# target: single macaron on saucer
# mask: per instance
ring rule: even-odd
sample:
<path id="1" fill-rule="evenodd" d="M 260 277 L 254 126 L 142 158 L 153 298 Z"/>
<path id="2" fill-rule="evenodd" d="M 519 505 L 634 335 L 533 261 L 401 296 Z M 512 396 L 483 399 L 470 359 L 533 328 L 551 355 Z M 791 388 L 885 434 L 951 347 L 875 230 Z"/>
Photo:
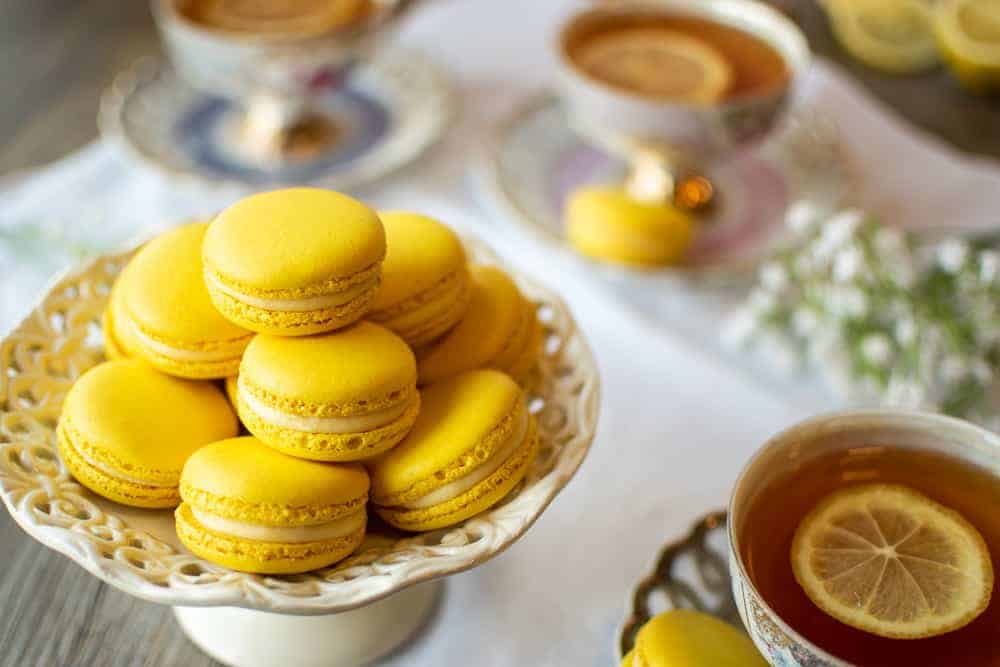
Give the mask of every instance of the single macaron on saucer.
<path id="1" fill-rule="evenodd" d="M 108 361 L 87 371 L 72 387 L 66 397 L 57 429 L 59 453 L 70 473 L 82 484 L 99 495 L 126 505 L 153 508 L 175 507 L 180 501 L 178 486 L 184 463 L 195 450 L 211 442 L 234 436 L 239 431 L 236 416 L 222 392 L 211 383 L 195 382 L 164 375 L 139 360 Z"/>
<path id="2" fill-rule="evenodd" d="M 412 347 L 419 347 L 439 337 L 458 323 L 466 310 L 471 294 L 471 287 L 465 251 L 459 238 L 451 229 L 436 220 L 419 214 L 403 212 L 379 213 L 386 232 L 387 254 L 382 266 L 382 283 L 368 318 L 394 331 Z"/>
<path id="3" fill-rule="evenodd" d="M 422 385 L 430 384 L 462 372 L 479 368 L 492 368 L 506 372 L 519 382 L 523 382 L 539 357 L 543 334 L 543 329 L 538 319 L 535 305 L 524 297 L 512 279 L 502 270 L 493 266 L 475 265 L 470 268 L 473 281 L 471 300 L 461 321 L 443 336 L 430 344 L 417 350 L 419 380 Z"/>
<path id="4" fill-rule="evenodd" d="M 289 574 L 305 572 L 330 565 L 352 553 L 363 541 L 367 521 L 366 506 L 369 488 L 369 474 L 358 464 L 327 464 L 286 456 L 250 437 L 241 437 L 216 442 L 198 450 L 185 465 L 179 488 L 184 502 L 175 511 L 177 534 L 184 545 L 194 553 L 208 560 L 239 571 L 272 574 Z"/>
<path id="5" fill-rule="evenodd" d="M 204 279 L 214 305 L 227 319 L 251 331 L 287 336 L 299 336 L 329 331 L 349 325 L 364 316 L 377 294 L 386 246 L 384 230 L 377 214 L 365 205 L 343 194 L 316 188 L 292 188 L 248 196 L 221 212 L 211 223 L 203 243 Z"/>
<path id="6" fill-rule="evenodd" d="M 402 339 L 384 327 L 365 321 L 331 333 L 302 337 L 282 337 L 260 334 L 246 348 L 236 385 L 236 399 L 240 418 L 248 430 L 266 444 L 292 456 L 323 461 L 349 461 L 370 458 L 394 446 L 406 435 L 417 416 L 421 401 L 416 388 L 416 363 L 412 352 Z"/>
<path id="7" fill-rule="evenodd" d="M 113 291 L 111 315 L 114 335 L 118 335 L 118 344 L 162 372 L 183 377 L 201 379 L 225 378 L 236 373 L 244 350 L 254 334 L 222 316 L 214 306 L 204 283 L 201 250 L 208 223 L 199 222 L 179 226 L 151 240 L 132 259 L 120 285 Z"/>
<path id="8" fill-rule="evenodd" d="M 528 410 L 523 391 L 508 375 L 494 370 L 478 370 L 459 374 L 423 390 L 421 412 L 409 435 L 395 448 L 371 463 L 372 483 L 372 500 L 378 514 L 391 525 L 410 531 L 432 530 L 456 524 L 485 510 L 502 500 L 524 477 L 538 450 L 538 441 L 535 420 Z"/>

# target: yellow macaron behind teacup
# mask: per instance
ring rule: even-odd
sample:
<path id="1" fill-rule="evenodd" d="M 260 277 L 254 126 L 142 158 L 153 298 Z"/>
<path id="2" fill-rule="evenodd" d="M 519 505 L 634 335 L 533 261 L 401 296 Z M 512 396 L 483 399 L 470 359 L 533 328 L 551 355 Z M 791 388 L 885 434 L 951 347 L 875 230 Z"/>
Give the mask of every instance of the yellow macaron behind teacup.
<path id="1" fill-rule="evenodd" d="M 465 371 L 481 368 L 493 368 L 506 372 L 518 381 L 523 381 L 537 360 L 541 348 L 543 333 L 534 304 L 526 299 L 509 276 L 498 267 L 473 265 L 471 269 L 473 284 L 470 303 L 461 322 L 434 343 L 417 350 L 420 384 L 430 384 Z"/>
<path id="2" fill-rule="evenodd" d="M 627 654 L 620 667 L 767 667 L 767 663 L 757 650 L 752 641 L 745 633 L 729 624 L 705 613 L 687 609 L 676 609 L 656 615 L 642 627 L 637 636 L 634 650 Z"/>
<path id="3" fill-rule="evenodd" d="M 436 220 L 419 214 L 403 212 L 386 212 L 379 214 L 385 228 L 387 252 L 382 269 L 382 283 L 368 318 L 394 331 L 411 346 L 421 346 L 441 336 L 460 320 L 468 304 L 471 292 L 465 252 L 460 240 L 452 230 Z"/>
<path id="4" fill-rule="evenodd" d="M 420 396 L 416 389 L 416 364 L 411 350 L 400 338 L 384 327 L 368 322 L 361 322 L 342 330 L 315 336 L 289 338 L 261 334 L 252 341 L 245 353 L 237 382 L 237 401 L 239 414 L 246 428 L 265 443 L 289 455 L 324 461 L 360 460 L 376 455 L 396 445 L 412 426 L 420 407 Z"/>
<path id="5" fill-rule="evenodd" d="M 604 187 L 587 187 L 575 191 L 568 200 L 564 216 L 567 238 L 574 248 L 585 255 L 598 260 L 640 266 L 654 266 L 680 263 L 692 241 L 694 230 L 693 220 L 689 215 L 668 204 L 643 202 L 629 196 L 622 188 Z"/>
<path id="6" fill-rule="evenodd" d="M 140 507 L 173 507 L 179 503 L 178 484 L 184 463 L 195 450 L 208 443 L 234 436 L 238 430 L 237 420 L 223 393 L 211 383 L 184 380 L 162 374 L 139 360 L 118 360 L 100 364 L 82 375 L 67 394 L 57 429 L 60 454 L 68 469 L 78 481 L 99 495 L 124 504 Z"/>
<path id="7" fill-rule="evenodd" d="M 539 447 L 534 417 L 528 411 L 522 389 L 508 376 L 496 370 L 477 370 L 457 375 L 423 390 L 421 412 L 409 435 L 399 445 L 372 463 L 372 500 L 379 515 L 393 526 L 410 531 L 431 530 L 455 524 L 482 512 L 500 501 L 523 479 Z"/>
<path id="8" fill-rule="evenodd" d="M 122 302 L 121 314 L 124 320 L 114 319 L 115 332 L 127 332 L 137 355 L 162 372 L 183 377 L 200 379 L 221 378 L 236 374 L 243 351 L 254 334 L 234 324 L 220 314 L 213 305 L 204 282 L 200 248 L 209 223 L 200 222 L 183 225 L 162 234 L 145 245 L 129 263 L 127 278 L 120 286 Z"/>
<path id="9" fill-rule="evenodd" d="M 357 464 L 328 464 L 289 457 L 266 446 L 253 437 L 240 437 L 210 444 L 196 452 L 185 465 L 181 481 L 182 503 L 175 512 L 177 533 L 183 544 L 198 556 L 239 571 L 274 574 L 300 573 L 327 566 L 344 558 L 356 549 L 364 537 L 369 479 L 364 469 Z"/>
<path id="10" fill-rule="evenodd" d="M 335 330 L 362 318 L 370 307 L 380 283 L 381 265 L 386 250 L 384 230 L 376 213 L 359 201 L 332 191 L 315 188 L 294 188 L 261 193 L 245 198 L 220 213 L 210 225 L 203 244 L 205 279 L 211 298 L 221 313 L 233 322 L 252 331 L 288 336 L 305 335 Z"/>

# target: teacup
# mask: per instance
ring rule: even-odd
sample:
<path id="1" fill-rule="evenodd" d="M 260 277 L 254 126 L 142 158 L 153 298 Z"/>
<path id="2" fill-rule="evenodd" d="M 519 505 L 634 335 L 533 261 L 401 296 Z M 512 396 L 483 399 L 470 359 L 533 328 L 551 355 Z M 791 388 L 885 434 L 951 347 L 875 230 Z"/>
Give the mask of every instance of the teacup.
<path id="1" fill-rule="evenodd" d="M 355 19 L 327 32 L 227 30 L 196 21 L 184 9 L 189 0 L 152 0 L 153 13 L 173 66 L 185 82 L 210 94 L 225 97 L 241 105 L 245 111 L 239 151 L 264 163 L 274 163 L 302 154 L 314 154 L 335 138 L 336 133 L 323 126 L 324 118 L 316 109 L 316 100 L 335 90 L 343 83 L 356 63 L 369 57 L 378 42 L 386 37 L 389 26 L 417 0 L 370 0 L 366 10 Z M 314 145 L 289 151 L 289 136 L 300 133 Z"/>
<path id="2" fill-rule="evenodd" d="M 775 436 L 758 451 L 741 473 L 731 496 L 728 519 L 730 574 L 734 598 L 743 622 L 757 647 L 770 664 L 782 667 L 850 667 L 850 663 L 820 648 L 793 628 L 791 618 L 782 618 L 751 578 L 752 568 L 745 558 L 746 544 L 741 543 L 749 528 L 763 521 L 752 513 L 753 505 L 765 488 L 781 479 L 799 480 L 799 472 L 818 457 L 843 454 L 854 457 L 877 456 L 878 447 L 905 449 L 907 457 L 926 455 L 946 457 L 974 467 L 988 478 L 1000 479 L 1000 436 L 963 421 L 939 415 L 900 411 L 873 410 L 834 414 L 810 419 Z M 882 640 L 876 637 L 862 637 L 862 641 L 881 641 L 910 642 L 914 650 L 921 650 L 909 640 Z M 780 511 L 793 513 L 794 498 L 788 498 Z M 831 475 L 854 473 L 854 467 L 830 470 Z M 989 503 L 989 499 L 976 496 L 975 503 Z M 868 650 L 855 642 L 857 652 Z M 987 643 L 994 638 L 987 627 Z M 767 540 L 779 540 L 772 533 Z M 895 646 L 897 651 L 911 648 Z M 968 637 L 953 641 L 964 643 Z M 848 632 L 857 632 L 844 626 Z M 943 650 L 940 644 L 934 650 Z"/>
<path id="3" fill-rule="evenodd" d="M 681 173 L 701 173 L 714 162 L 763 138 L 774 126 L 788 105 L 789 95 L 807 68 L 811 57 L 805 37 L 792 21 L 763 3 L 752 0 L 639 0 L 604 4 L 575 13 L 563 26 L 557 38 L 558 85 L 571 125 L 588 140 L 622 156 L 647 173 L 634 183 L 646 191 L 653 182 L 653 192 L 643 195 L 653 199 L 671 192 L 657 192 L 657 187 L 670 189 Z M 780 56 L 788 73 L 782 84 L 707 104 L 653 96 L 611 85 L 587 72 L 570 52 L 575 40 L 604 26 L 659 18 L 682 17 L 719 25 L 754 37 Z M 649 171 L 650 164 L 668 172 L 658 175 Z"/>

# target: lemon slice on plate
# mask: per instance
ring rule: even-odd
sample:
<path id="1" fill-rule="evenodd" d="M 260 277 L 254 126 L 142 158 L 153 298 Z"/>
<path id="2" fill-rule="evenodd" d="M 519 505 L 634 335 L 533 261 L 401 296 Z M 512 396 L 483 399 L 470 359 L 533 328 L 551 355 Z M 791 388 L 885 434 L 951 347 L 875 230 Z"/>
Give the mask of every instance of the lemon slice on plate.
<path id="1" fill-rule="evenodd" d="M 719 101 L 729 88 L 733 78 L 731 68 L 723 55 L 704 41 L 668 29 L 636 27 L 608 32 L 589 39 L 579 46 L 575 56 L 577 63 L 592 76 L 620 89 L 648 96 L 702 104 L 709 104 Z"/>
<path id="2" fill-rule="evenodd" d="M 974 92 L 984 92 L 1000 89 L 1000 0 L 943 0 L 936 8 L 934 14 L 935 32 L 944 58 L 963 85 Z"/>
<path id="3" fill-rule="evenodd" d="M 925 0 L 826 0 L 823 4 L 827 11 L 834 34 L 843 47 L 856 59 L 872 67 L 892 73 L 914 73 L 933 67 L 938 61 L 938 52 L 933 29 L 933 15 Z"/>
<path id="4" fill-rule="evenodd" d="M 852 486 L 827 496 L 801 522 L 792 541 L 791 559 L 795 577 L 813 603 L 838 620 L 850 626 L 884 637 L 912 639 L 938 635 L 963 627 L 988 608 L 993 584 L 993 571 L 986 544 L 977 530 L 956 512 L 907 487 L 884 484 Z"/>

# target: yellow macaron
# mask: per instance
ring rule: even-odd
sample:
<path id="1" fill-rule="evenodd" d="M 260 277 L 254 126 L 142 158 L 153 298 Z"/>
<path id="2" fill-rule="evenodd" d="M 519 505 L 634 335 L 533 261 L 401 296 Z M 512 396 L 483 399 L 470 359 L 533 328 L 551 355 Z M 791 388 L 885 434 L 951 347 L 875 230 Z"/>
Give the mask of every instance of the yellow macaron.
<path id="1" fill-rule="evenodd" d="M 324 461 L 360 460 L 376 455 L 396 445 L 407 433 L 417 416 L 421 398 L 416 389 L 416 364 L 411 350 L 400 338 L 384 327 L 365 321 L 339 331 L 314 336 L 289 338 L 261 334 L 252 341 L 245 353 L 237 382 L 237 402 L 239 415 L 247 429 L 265 443 L 289 455 Z"/>
<path id="2" fill-rule="evenodd" d="M 526 299 L 509 276 L 498 268 L 490 266 L 471 266 L 473 284 L 470 302 L 463 318 L 456 326 L 432 344 L 417 350 L 419 378 L 421 384 L 429 384 L 465 371 L 480 368 L 493 368 L 504 371 L 519 381 L 523 381 L 537 360 L 541 348 L 543 329 L 538 319 L 535 305 Z"/>
<path id="3" fill-rule="evenodd" d="M 205 281 L 212 299 L 219 311 L 233 322 L 252 331 L 288 336 L 306 335 L 339 329 L 365 316 L 380 284 L 381 264 L 386 251 L 384 228 L 375 212 L 357 200 L 332 191 L 314 188 L 293 188 L 251 195 L 226 209 L 215 218 L 205 236 L 203 250 Z"/>
<path id="4" fill-rule="evenodd" d="M 237 373 L 242 353 L 254 334 L 223 317 L 213 305 L 204 283 L 201 256 L 202 243 L 209 223 L 199 222 L 177 227 L 148 242 L 134 257 L 128 266 L 127 278 L 120 286 L 122 303 L 120 319 L 112 315 L 116 333 L 127 332 L 136 354 L 162 372 L 177 376 L 198 379 L 223 378 Z"/>
<path id="5" fill-rule="evenodd" d="M 174 507 L 180 500 L 178 485 L 184 463 L 193 452 L 205 444 L 233 436 L 239 431 L 236 417 L 222 392 L 211 383 L 184 380 L 162 374 L 139 360 L 117 360 L 103 363 L 84 373 L 71 388 L 66 397 L 57 430 L 59 452 L 68 469 L 79 482 L 99 495 L 124 504 L 140 507 Z"/>
<path id="6" fill-rule="evenodd" d="M 642 627 L 637 636 L 634 650 L 627 655 L 623 661 L 621 667 L 767 667 L 767 663 L 757 650 L 752 641 L 743 631 L 708 614 L 688 609 L 676 609 L 656 615 Z"/>
<path id="7" fill-rule="evenodd" d="M 103 313 L 101 325 L 106 359 L 115 360 L 136 356 L 136 344 L 132 339 L 130 332 L 131 328 L 127 326 L 119 326 L 119 322 L 126 321 L 123 296 L 125 291 L 122 287 L 126 280 L 128 264 L 118 276 L 111 289 L 108 302 Z"/>
<path id="8" fill-rule="evenodd" d="M 184 545 L 196 555 L 229 568 L 254 573 L 283 574 L 299 573 L 327 566 L 344 558 L 361 544 L 365 531 L 369 478 L 363 467 L 356 464 L 326 464 L 286 456 L 264 445 L 252 437 L 240 437 L 213 443 L 195 452 L 184 467 L 180 488 L 183 502 L 175 512 L 177 534 Z"/>
<path id="9" fill-rule="evenodd" d="M 426 344 L 442 335 L 460 320 L 468 304 L 471 292 L 465 252 L 460 240 L 451 229 L 434 219 L 413 213 L 401 212 L 379 213 L 386 232 L 387 252 L 382 268 L 382 284 L 367 318 L 389 328 L 414 347 Z"/>
<path id="10" fill-rule="evenodd" d="M 621 188 L 603 187 L 586 187 L 573 192 L 567 204 L 564 217 L 567 237 L 572 246 L 583 254 L 598 260 L 640 266 L 656 266 L 681 262 L 694 237 L 694 224 L 691 216 L 670 204 L 642 202 L 631 197 Z"/>
<path id="11" fill-rule="evenodd" d="M 486 510 L 504 497 L 523 479 L 539 448 L 535 420 L 527 408 L 523 391 L 508 375 L 494 370 L 476 370 L 454 376 L 423 390 L 421 412 L 409 435 L 395 448 L 372 462 L 372 501 L 381 517 L 394 526 L 409 531 L 431 530 L 455 524 Z"/>

